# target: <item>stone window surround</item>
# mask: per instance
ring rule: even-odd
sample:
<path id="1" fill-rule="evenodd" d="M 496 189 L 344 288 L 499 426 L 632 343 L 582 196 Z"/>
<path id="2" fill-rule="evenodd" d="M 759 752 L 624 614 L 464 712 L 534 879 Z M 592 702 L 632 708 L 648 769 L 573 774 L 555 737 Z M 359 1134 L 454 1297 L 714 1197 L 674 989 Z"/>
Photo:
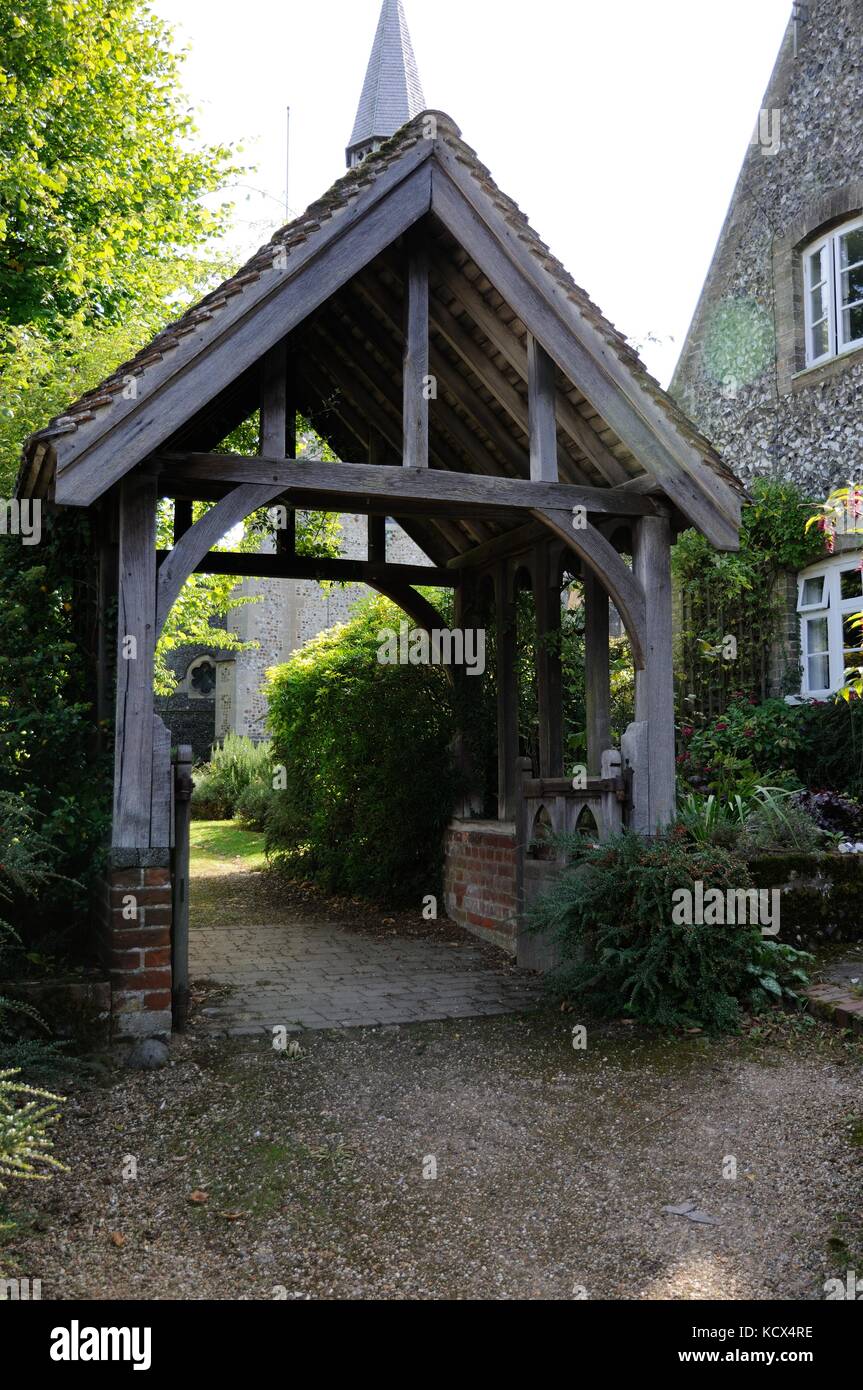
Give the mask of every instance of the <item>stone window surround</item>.
<path id="1" fill-rule="evenodd" d="M 219 674 L 215 656 L 209 653 L 205 653 L 193 659 L 188 666 L 181 686 L 190 700 L 213 701 L 215 697 L 215 684 L 213 690 L 205 695 L 193 687 L 192 677 L 196 669 L 205 664 L 211 665 L 214 669 L 214 675 Z"/>
<path id="2" fill-rule="evenodd" d="M 850 364 L 863 359 L 863 348 L 857 348 L 812 367 L 806 367 L 802 252 L 809 243 L 855 216 L 863 215 L 863 180 L 855 180 L 810 203 L 785 234 L 774 242 L 773 254 L 776 312 L 778 393 L 782 396 L 817 385 L 845 371 Z"/>

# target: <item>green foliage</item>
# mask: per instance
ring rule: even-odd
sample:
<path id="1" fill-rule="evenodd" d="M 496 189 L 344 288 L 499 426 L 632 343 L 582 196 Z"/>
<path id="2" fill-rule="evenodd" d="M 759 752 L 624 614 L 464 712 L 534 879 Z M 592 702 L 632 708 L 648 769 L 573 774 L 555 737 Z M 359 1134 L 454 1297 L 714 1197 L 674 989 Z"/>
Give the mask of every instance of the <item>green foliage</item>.
<path id="1" fill-rule="evenodd" d="M 239 796 L 236 804 L 235 817 L 246 828 L 261 832 L 265 831 L 271 812 L 278 802 L 282 792 L 274 790 L 269 782 L 253 782 L 248 785 Z"/>
<path id="2" fill-rule="evenodd" d="M 781 572 L 798 570 L 824 556 L 823 540 L 805 527 L 812 506 L 793 483 L 771 479 L 757 479 L 749 486 L 754 502 L 743 509 L 739 553 L 717 553 L 698 531 L 683 532 L 672 552 L 673 574 L 683 602 L 679 655 L 683 693 L 691 714 L 700 709 L 722 712 L 738 690 L 762 698 L 767 695 L 769 655 L 781 635 L 782 610 L 776 595 L 776 581 Z M 734 636 L 738 653 L 733 661 L 722 660 L 721 651 L 725 637 Z"/>
<path id="3" fill-rule="evenodd" d="M 356 893 L 391 902 L 408 902 L 438 890 L 444 832 L 459 788 L 451 748 L 456 723 L 446 674 L 440 667 L 381 665 L 377 659 L 381 628 L 398 630 L 403 614 L 393 604 L 376 597 L 359 604 L 353 621 L 319 635 L 270 674 L 269 701 L 274 763 L 286 767 L 287 782 L 267 820 L 268 851 L 285 870 L 313 877 L 336 891 Z"/>
<path id="4" fill-rule="evenodd" d="M 800 952 L 763 940 L 757 927 L 680 925 L 673 922 L 673 892 L 703 883 L 705 889 L 747 889 L 751 882 L 745 862 L 722 848 L 693 844 L 678 826 L 651 841 L 628 832 L 596 845 L 577 835 L 565 842 L 572 861 L 532 910 L 532 929 L 552 932 L 562 951 L 562 964 L 552 977 L 555 989 L 596 1014 L 615 1017 L 625 1014 L 657 1027 L 700 1027 L 713 1032 L 736 1028 L 742 1007 L 756 1010 L 805 982 Z"/>
<path id="5" fill-rule="evenodd" d="M 699 726 L 683 721 L 679 731 L 683 750 L 677 759 L 682 786 L 727 797 L 758 784 L 768 784 L 790 790 L 803 786 L 815 790 L 829 788 L 863 800 L 863 701 L 838 699 L 828 702 L 810 701 L 792 705 L 776 698 L 757 705 L 743 697 L 731 702 L 722 717 Z"/>
<path id="6" fill-rule="evenodd" d="M 222 743 L 214 747 L 210 762 L 195 772 L 192 805 L 193 814 L 200 819 L 220 820 L 234 818 L 243 794 L 251 785 L 272 788 L 272 753 L 270 742 L 255 743 L 251 739 L 229 732 Z"/>
<path id="7" fill-rule="evenodd" d="M 94 723 L 92 676 L 95 586 L 88 519 L 75 515 L 43 516 L 43 539 L 38 547 L 23 546 L 17 537 L 0 537 L 0 774 L 0 792 L 27 806 L 43 845 L 50 845 L 50 871 L 37 886 L 36 913 L 31 899 L 17 892 L 6 914 L 29 943 L 37 927 L 40 934 L 79 927 L 88 915 L 86 883 L 107 829 L 110 803 L 110 753 L 100 742 Z M 4 814 L 8 819 L 11 803 L 7 798 Z"/>
<path id="8" fill-rule="evenodd" d="M 197 249 L 218 230 L 224 219 L 207 208 L 201 197 L 218 189 L 233 172 L 227 148 L 201 146 L 179 78 L 181 59 L 172 51 L 170 29 L 138 0 L 70 0 L 22 5 L 19 0 L 0 0 L 0 146 L 6 155 L 0 169 L 0 300 L 7 323 L 56 322 L 82 312 L 92 322 L 120 322 L 130 307 L 163 296 L 161 263 L 167 246 L 174 257 L 192 259 Z"/>
<path id="9" fill-rule="evenodd" d="M 17 1073 L 13 1068 L 0 1071 L 0 1190 L 5 1189 L 4 1178 L 23 1180 L 46 1180 L 55 1171 L 67 1171 L 63 1164 L 52 1154 L 53 1142 L 50 1131 L 59 1119 L 59 1107 L 63 1098 L 52 1093 L 24 1085 L 14 1079 Z"/>

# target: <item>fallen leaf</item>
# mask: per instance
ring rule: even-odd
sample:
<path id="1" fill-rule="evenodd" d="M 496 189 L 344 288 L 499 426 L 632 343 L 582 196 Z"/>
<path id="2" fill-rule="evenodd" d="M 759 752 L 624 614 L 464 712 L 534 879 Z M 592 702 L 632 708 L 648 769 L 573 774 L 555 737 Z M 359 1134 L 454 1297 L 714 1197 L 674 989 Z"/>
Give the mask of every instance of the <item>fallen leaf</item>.
<path id="1" fill-rule="evenodd" d="M 197 1204 L 205 1204 L 209 1199 L 209 1195 L 205 1192 L 199 1189 L 196 1189 L 189 1195 L 187 1199 L 190 1203 Z"/>
<path id="2" fill-rule="evenodd" d="M 113 1232 L 110 1238 L 113 1245 L 118 1248 L 122 1248 L 126 1242 L 126 1237 L 122 1234 L 118 1232 Z"/>

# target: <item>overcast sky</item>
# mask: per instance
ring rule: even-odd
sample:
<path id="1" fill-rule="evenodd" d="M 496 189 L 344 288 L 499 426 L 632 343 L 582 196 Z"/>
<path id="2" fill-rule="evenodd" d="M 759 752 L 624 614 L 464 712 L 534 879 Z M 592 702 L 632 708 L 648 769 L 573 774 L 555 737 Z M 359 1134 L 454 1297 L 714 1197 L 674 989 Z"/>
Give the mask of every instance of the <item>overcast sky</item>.
<path id="1" fill-rule="evenodd" d="M 427 0 L 403 0 L 428 105 L 451 115 L 501 187 L 519 204 L 543 238 L 608 317 L 637 344 L 650 369 L 665 383 L 672 375 L 790 13 L 791 0 Z M 380 9 L 378 0 L 156 0 L 151 8 L 175 25 L 179 41 L 190 49 L 184 80 L 206 138 L 243 144 L 246 159 L 259 167 L 249 181 L 261 194 L 238 189 L 235 246 L 249 254 L 284 221 L 286 106 L 291 105 L 290 210 L 298 214 L 340 175 Z"/>

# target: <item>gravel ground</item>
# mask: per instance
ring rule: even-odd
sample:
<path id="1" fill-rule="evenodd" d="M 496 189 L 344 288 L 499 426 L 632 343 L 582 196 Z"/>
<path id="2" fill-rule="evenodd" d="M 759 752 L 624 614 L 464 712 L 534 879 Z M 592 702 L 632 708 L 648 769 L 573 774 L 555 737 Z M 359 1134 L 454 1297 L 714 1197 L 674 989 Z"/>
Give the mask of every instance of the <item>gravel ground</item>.
<path id="1" fill-rule="evenodd" d="M 21 1185 L 6 1199 L 19 1225 L 0 1250 L 3 1274 L 42 1279 L 42 1299 L 229 1299 L 316 1298 L 649 1299 L 821 1298 L 824 1280 L 863 1266 L 863 1046 L 816 1024 L 781 1019 L 731 1040 L 661 1039 L 622 1024 L 589 1029 L 586 1051 L 572 1049 L 573 1014 L 550 1009 L 526 1016 L 302 1034 L 302 1055 L 289 1057 L 256 1040 L 175 1039 L 170 1067 L 146 1074 L 112 1068 L 70 1086 L 56 1151 L 72 1170 L 49 1183 Z M 664 1213 L 663 1207 L 690 1202 L 717 1222 L 706 1224 Z M 726 1157 L 736 1157 L 737 1179 L 722 1177 Z"/>

